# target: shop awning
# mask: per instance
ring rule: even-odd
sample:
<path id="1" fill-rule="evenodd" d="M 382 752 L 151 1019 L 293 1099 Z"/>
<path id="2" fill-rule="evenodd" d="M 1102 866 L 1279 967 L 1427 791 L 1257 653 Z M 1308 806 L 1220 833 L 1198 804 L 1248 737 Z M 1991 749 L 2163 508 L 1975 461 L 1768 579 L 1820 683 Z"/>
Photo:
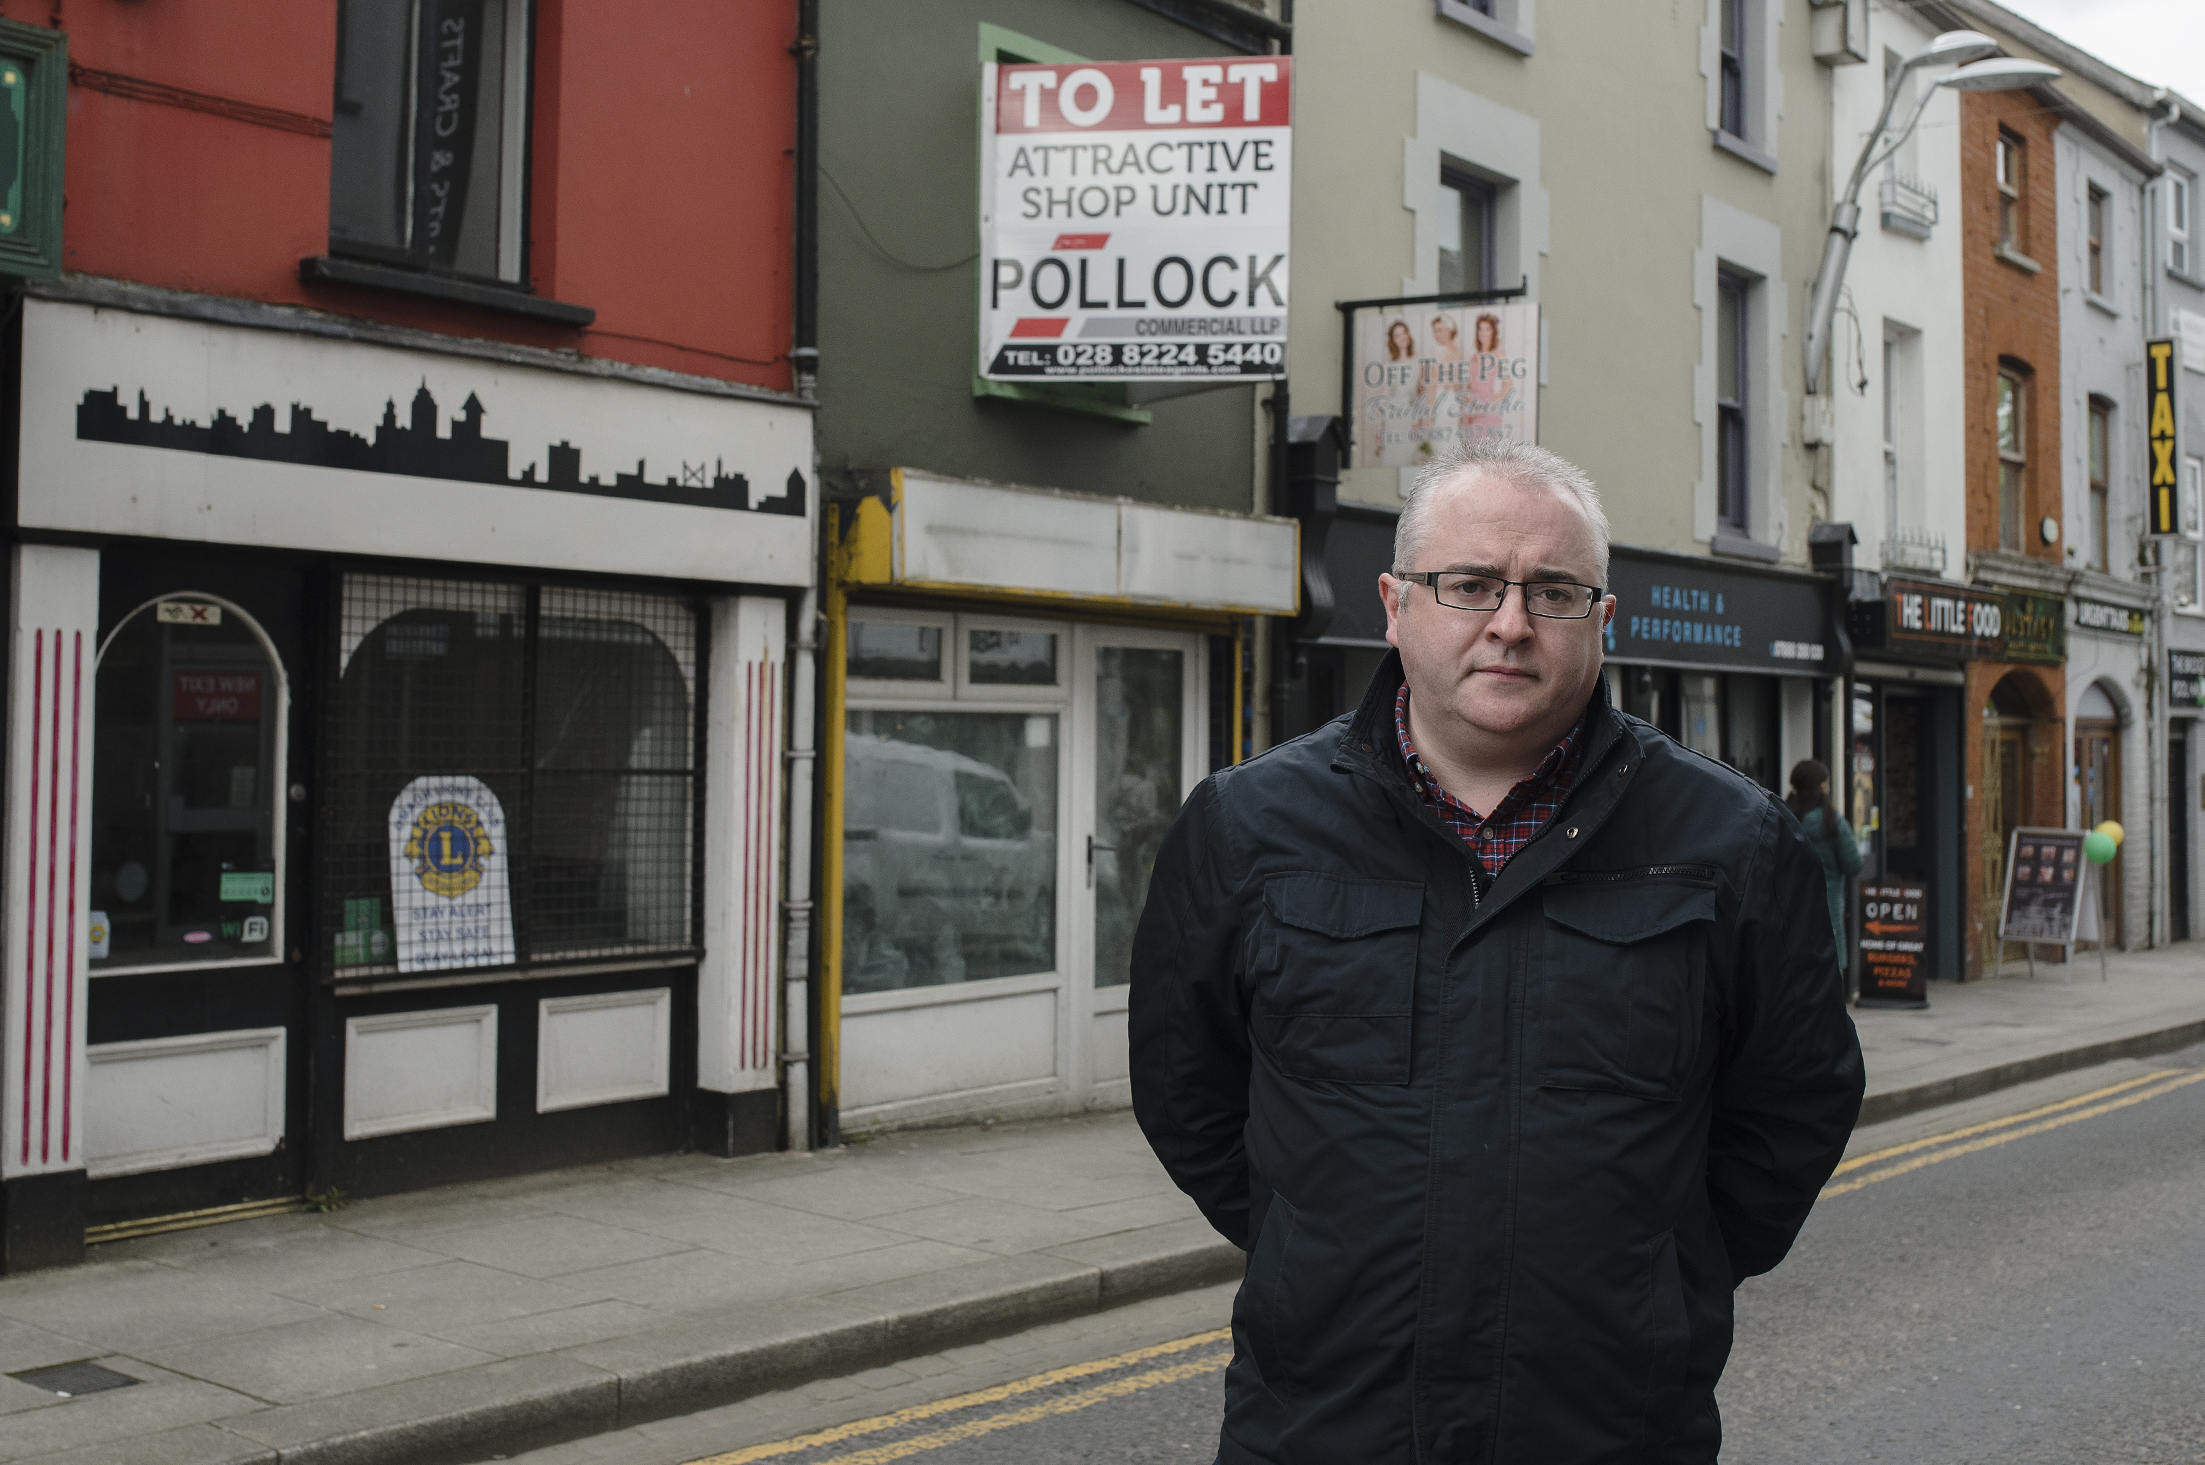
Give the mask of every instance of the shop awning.
<path id="1" fill-rule="evenodd" d="M 1291 519 L 1166 506 L 1052 490 L 984 484 L 910 469 L 893 469 L 886 498 L 871 495 L 841 509 L 835 571 L 845 583 L 941 592 L 1033 597 L 1062 602 L 1186 609 L 1215 614 L 1293 615 L 1299 610 L 1298 525 Z"/>

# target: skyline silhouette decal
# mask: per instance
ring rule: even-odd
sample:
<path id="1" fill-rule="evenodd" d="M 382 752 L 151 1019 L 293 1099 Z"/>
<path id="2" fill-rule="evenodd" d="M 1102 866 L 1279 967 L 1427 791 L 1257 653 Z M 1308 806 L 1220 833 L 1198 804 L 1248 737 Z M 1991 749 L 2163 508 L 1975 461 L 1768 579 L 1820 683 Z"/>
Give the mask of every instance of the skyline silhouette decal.
<path id="1" fill-rule="evenodd" d="M 806 511 L 806 482 L 800 470 L 792 470 L 780 494 L 754 503 L 746 476 L 725 471 L 722 462 L 682 464 L 679 472 L 655 483 L 648 479 L 644 459 L 606 484 L 597 474 L 581 477 L 581 450 L 565 440 L 546 446 L 547 472 L 540 478 L 533 460 L 516 477 L 509 472 L 509 442 L 482 435 L 485 408 L 472 391 L 446 435 L 440 435 L 438 407 L 424 380 L 411 402 L 410 422 L 401 424 L 391 398 L 372 440 L 319 419 L 311 408 L 292 402 L 287 429 L 278 430 L 273 404 L 256 405 L 246 423 L 220 408 L 209 425 L 177 420 L 169 408 L 155 421 L 146 392 L 138 392 L 136 416 L 122 403 L 119 387 L 86 390 L 77 410 L 77 438 L 86 440 L 301 465 L 581 493 L 618 498 L 802 517 Z"/>

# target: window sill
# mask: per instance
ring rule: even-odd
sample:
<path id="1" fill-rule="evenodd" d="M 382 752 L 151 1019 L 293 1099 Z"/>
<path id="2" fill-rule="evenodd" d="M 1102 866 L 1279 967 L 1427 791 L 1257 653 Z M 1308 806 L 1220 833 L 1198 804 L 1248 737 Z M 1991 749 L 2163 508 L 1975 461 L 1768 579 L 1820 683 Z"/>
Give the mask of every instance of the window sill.
<path id="1" fill-rule="evenodd" d="M 595 309 L 526 294 L 520 290 L 351 259 L 309 256 L 299 261 L 299 277 L 307 283 L 350 285 L 452 302 L 578 328 L 594 323 Z"/>
<path id="2" fill-rule="evenodd" d="M 2121 313 L 2119 309 L 2111 300 L 2104 296 L 2085 289 L 2082 293 L 2084 301 L 2109 317 L 2118 319 Z"/>
<path id="3" fill-rule="evenodd" d="M 2166 267 L 2166 272 L 2169 277 L 2198 290 L 2205 291 L 2205 276 L 2196 275 L 2177 268 L 2171 264 Z"/>
<path id="4" fill-rule="evenodd" d="M 1778 172 L 1778 159 L 1740 137 L 1719 128 L 1711 129 L 1711 136 L 1715 147 L 1773 175 Z"/>
<path id="5" fill-rule="evenodd" d="M 339 996 L 365 995 L 380 992 L 465 987 L 524 981 L 607 975 L 692 966 L 701 960 L 701 951 L 689 949 L 674 953 L 559 965 L 553 964 L 522 967 L 452 969 L 401 977 L 395 964 L 340 969 L 322 980 Z"/>
<path id="6" fill-rule="evenodd" d="M 1994 245 L 1993 250 L 1994 257 L 2003 262 L 2032 275 L 2039 274 L 2043 268 L 2040 264 L 2027 256 L 2003 245 Z"/>
<path id="7" fill-rule="evenodd" d="M 1096 385 L 1091 383 L 1005 382 L 985 378 L 975 375 L 971 391 L 975 399 L 996 399 L 1040 408 L 1096 417 L 1137 426 L 1147 426 L 1153 422 L 1153 415 L 1148 409 L 1126 403 L 1099 400 Z"/>
<path id="8" fill-rule="evenodd" d="M 1439 17 L 1455 22 L 1514 52 L 1526 57 L 1534 55 L 1534 42 L 1532 38 L 1475 9 L 1465 0 L 1436 0 L 1436 12 Z"/>
<path id="9" fill-rule="evenodd" d="M 1717 530 L 1710 542 L 1711 553 L 1719 556 L 1770 563 L 1779 562 L 1781 555 L 1778 548 L 1726 530 Z"/>
<path id="10" fill-rule="evenodd" d="M 1881 227 L 1884 231 L 1921 241 L 1932 239 L 1934 226 L 1911 216 L 1888 210 L 1881 213 Z"/>

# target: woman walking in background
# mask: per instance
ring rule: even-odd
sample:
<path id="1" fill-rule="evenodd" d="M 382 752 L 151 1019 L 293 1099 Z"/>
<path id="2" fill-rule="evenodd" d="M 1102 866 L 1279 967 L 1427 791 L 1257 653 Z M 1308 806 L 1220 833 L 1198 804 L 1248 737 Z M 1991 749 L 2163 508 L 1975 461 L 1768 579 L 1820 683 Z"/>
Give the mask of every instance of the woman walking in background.
<path id="1" fill-rule="evenodd" d="M 1854 832 L 1838 812 L 1830 796 L 1830 772 L 1824 764 L 1815 760 L 1802 760 L 1790 773 L 1791 792 L 1785 801 L 1800 823 L 1824 870 L 1828 907 L 1834 934 L 1839 969 L 1850 990 L 1847 940 L 1845 881 L 1861 872 L 1862 862 Z"/>

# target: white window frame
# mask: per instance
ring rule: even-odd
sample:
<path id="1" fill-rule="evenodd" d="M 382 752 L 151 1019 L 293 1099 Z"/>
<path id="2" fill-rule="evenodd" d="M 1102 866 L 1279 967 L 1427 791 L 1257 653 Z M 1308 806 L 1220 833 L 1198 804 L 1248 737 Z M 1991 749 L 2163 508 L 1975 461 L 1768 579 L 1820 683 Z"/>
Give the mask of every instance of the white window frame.
<path id="1" fill-rule="evenodd" d="M 214 603 L 251 631 L 266 656 L 273 674 L 273 749 L 267 798 L 272 802 L 270 847 L 274 879 L 268 955 L 239 958 L 108 966 L 89 971 L 90 978 L 178 971 L 223 970 L 284 964 L 287 960 L 286 929 L 288 884 L 287 836 L 290 820 L 288 800 L 289 678 L 283 659 L 257 617 L 226 597 L 192 590 L 175 590 L 150 598 L 119 619 L 99 645 L 93 668 L 95 687 L 100 662 L 116 638 L 139 614 L 151 614 L 163 600 Z"/>
<path id="2" fill-rule="evenodd" d="M 916 700 L 931 702 L 950 700 L 955 695 L 956 665 L 958 659 L 956 617 L 948 612 L 922 612 L 890 608 L 852 606 L 847 619 L 852 626 L 860 622 L 908 626 L 934 627 L 942 637 L 941 673 L 937 679 L 888 679 L 860 678 L 846 674 L 850 637 L 845 636 L 844 665 L 846 697 L 853 701 L 860 699 Z"/>
<path id="3" fill-rule="evenodd" d="M 1778 33 L 1783 22 L 1783 7 L 1768 0 L 1734 0 L 1744 34 L 1740 53 L 1743 135 L 1723 127 L 1722 26 L 1724 0 L 1708 0 L 1700 36 L 1701 70 L 1706 83 L 1705 120 L 1713 146 L 1771 174 L 1778 171 L 1779 122 L 1783 111 L 1783 82 Z"/>
<path id="4" fill-rule="evenodd" d="M 962 702 L 1030 702 L 1064 695 L 1072 656 L 1072 628 L 1069 622 L 1050 622 L 1012 616 L 961 614 L 954 617 L 955 646 L 949 655 L 954 667 L 955 700 Z M 1048 634 L 1056 636 L 1056 681 L 1047 685 L 1004 685 L 974 684 L 970 674 L 970 632 L 977 630 L 998 630 Z M 852 620 L 860 618 L 853 610 Z"/>
<path id="5" fill-rule="evenodd" d="M 1774 562 L 1790 528 L 1777 470 L 1788 442 L 1789 397 L 1782 376 L 1784 309 L 1789 293 L 1783 273 L 1783 237 L 1779 224 L 1702 194 L 1701 246 L 1693 252 L 1694 302 L 1700 312 L 1700 358 L 1694 372 L 1694 418 L 1701 431 L 1701 470 L 1695 497 L 1693 536 L 1725 555 Z M 1719 520 L 1717 359 L 1718 281 L 1725 273 L 1749 283 L 1750 378 L 1745 392 L 1747 461 L 1746 508 L 1749 537 L 1740 538 Z"/>
<path id="6" fill-rule="evenodd" d="M 1535 54 L 1536 0 L 1434 0 L 1438 17 L 1458 24 L 1507 49 L 1526 57 Z"/>
<path id="7" fill-rule="evenodd" d="M 2197 271 L 2192 245 L 2196 230 L 2196 178 L 2171 166 L 2166 178 L 2168 250 L 2167 267 L 2176 274 L 2193 277 Z"/>

